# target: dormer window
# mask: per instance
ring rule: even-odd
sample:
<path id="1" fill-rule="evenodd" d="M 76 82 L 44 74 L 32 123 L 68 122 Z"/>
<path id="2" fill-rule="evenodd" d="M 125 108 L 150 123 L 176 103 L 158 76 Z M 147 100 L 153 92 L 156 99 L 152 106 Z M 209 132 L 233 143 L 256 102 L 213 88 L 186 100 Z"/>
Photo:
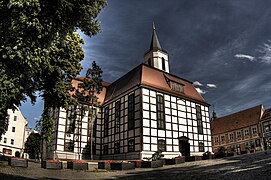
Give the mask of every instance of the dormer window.
<path id="1" fill-rule="evenodd" d="M 180 84 L 172 81 L 169 81 L 170 88 L 175 91 L 180 92 L 184 93 L 182 92 L 184 92 L 184 88 L 183 85 Z"/>
<path id="2" fill-rule="evenodd" d="M 172 90 L 178 92 L 184 93 L 184 84 L 180 83 L 181 82 L 176 82 L 176 80 L 175 80 L 169 76 L 168 76 L 165 74 L 164 73 L 165 79 L 167 83 L 171 89 Z"/>

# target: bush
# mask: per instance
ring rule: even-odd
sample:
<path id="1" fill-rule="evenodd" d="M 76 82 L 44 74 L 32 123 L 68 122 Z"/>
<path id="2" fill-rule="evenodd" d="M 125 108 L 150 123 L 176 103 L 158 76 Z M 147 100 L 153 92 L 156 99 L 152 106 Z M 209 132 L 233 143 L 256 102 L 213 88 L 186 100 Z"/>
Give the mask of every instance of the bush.
<path id="1" fill-rule="evenodd" d="M 202 156 L 203 161 L 204 160 L 209 159 L 211 159 L 211 152 L 207 151 L 208 152 L 204 152 Z"/>
<path id="2" fill-rule="evenodd" d="M 215 158 L 222 158 L 226 156 L 225 151 L 225 147 L 223 146 L 221 146 L 215 154 Z"/>
<path id="3" fill-rule="evenodd" d="M 19 158 L 20 156 L 20 152 L 18 151 L 15 152 L 15 157 Z"/>

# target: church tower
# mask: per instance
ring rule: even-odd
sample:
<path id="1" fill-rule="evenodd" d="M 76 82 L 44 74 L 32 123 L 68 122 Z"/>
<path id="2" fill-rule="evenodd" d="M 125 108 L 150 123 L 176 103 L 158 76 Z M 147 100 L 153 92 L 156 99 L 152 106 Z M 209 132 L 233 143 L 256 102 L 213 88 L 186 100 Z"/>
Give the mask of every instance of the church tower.
<path id="1" fill-rule="evenodd" d="M 150 46 L 150 48 L 144 55 L 144 63 L 161 70 L 166 72 L 169 73 L 169 69 L 168 54 L 165 50 L 162 49 L 156 33 L 155 26 L 153 22 L 153 29 L 152 38 Z"/>

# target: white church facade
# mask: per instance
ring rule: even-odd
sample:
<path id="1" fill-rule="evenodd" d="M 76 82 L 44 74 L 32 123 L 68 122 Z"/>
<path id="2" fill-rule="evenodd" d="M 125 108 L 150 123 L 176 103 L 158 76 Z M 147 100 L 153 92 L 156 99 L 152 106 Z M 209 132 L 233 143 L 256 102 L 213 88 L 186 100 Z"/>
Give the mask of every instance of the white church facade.
<path id="1" fill-rule="evenodd" d="M 157 151 L 162 151 L 165 157 L 169 158 L 178 156 L 201 155 L 207 151 L 212 151 L 211 146 L 211 138 L 209 112 L 209 105 L 197 91 L 191 82 L 170 73 L 168 54 L 162 49 L 157 36 L 155 28 L 153 28 L 152 38 L 150 48 L 144 55 L 144 63 L 136 67 L 120 78 L 112 83 L 103 83 L 104 88 L 99 97 L 101 104 L 98 115 L 94 125 L 93 151 L 94 159 L 143 159 L 151 156 Z M 55 133 L 53 135 L 50 151 L 50 158 L 69 159 L 89 159 L 90 132 L 91 128 L 87 118 L 87 112 L 83 112 L 81 107 L 70 106 L 67 111 L 63 109 L 55 111 L 56 125 Z M 73 81 L 74 87 L 83 79 L 79 77 Z"/>

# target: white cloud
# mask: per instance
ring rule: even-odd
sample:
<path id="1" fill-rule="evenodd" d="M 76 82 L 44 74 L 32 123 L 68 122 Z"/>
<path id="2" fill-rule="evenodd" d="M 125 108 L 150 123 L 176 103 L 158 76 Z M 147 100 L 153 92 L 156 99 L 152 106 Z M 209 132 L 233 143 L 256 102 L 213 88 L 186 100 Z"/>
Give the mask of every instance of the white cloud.
<path id="1" fill-rule="evenodd" d="M 269 44 L 265 43 L 261 46 L 259 48 L 261 49 L 256 50 L 262 54 L 263 55 L 258 58 L 262 60 L 261 61 L 262 63 L 271 64 L 271 40 L 268 41 Z"/>
<path id="2" fill-rule="evenodd" d="M 205 91 L 197 87 L 198 88 L 194 88 L 198 91 L 198 93 L 202 94 L 206 94 L 207 91 Z"/>
<path id="3" fill-rule="evenodd" d="M 206 86 L 209 88 L 217 88 L 217 85 L 215 84 L 207 84 Z"/>
<path id="4" fill-rule="evenodd" d="M 193 82 L 193 85 L 196 86 L 203 86 L 203 84 L 202 84 L 198 81 Z"/>
<path id="5" fill-rule="evenodd" d="M 256 61 L 256 58 L 252 56 L 243 54 L 238 54 L 234 55 L 234 57 L 242 59 L 246 59 L 252 62 Z"/>

